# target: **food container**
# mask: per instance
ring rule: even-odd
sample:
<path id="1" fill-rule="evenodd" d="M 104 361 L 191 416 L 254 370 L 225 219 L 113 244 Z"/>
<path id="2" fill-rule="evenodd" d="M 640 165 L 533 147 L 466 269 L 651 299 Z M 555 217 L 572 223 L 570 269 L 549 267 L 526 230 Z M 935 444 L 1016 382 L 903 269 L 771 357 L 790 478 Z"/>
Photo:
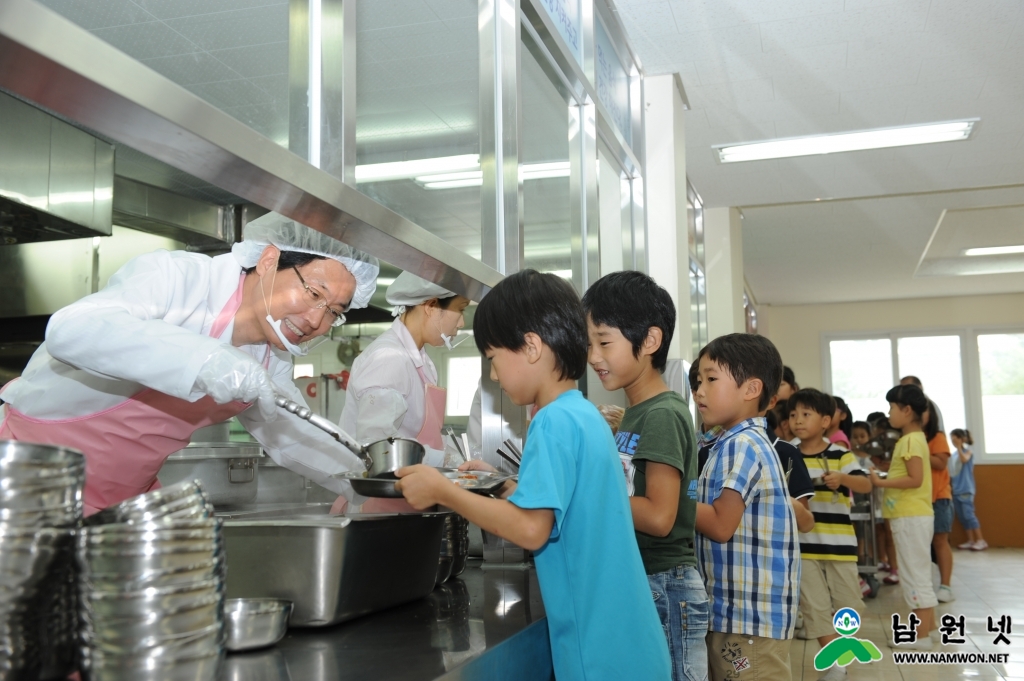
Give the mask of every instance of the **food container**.
<path id="1" fill-rule="evenodd" d="M 166 486 L 185 480 L 200 480 L 209 502 L 217 506 L 235 506 L 255 503 L 258 492 L 258 461 L 263 455 L 258 444 L 246 443 L 195 443 L 169 456 L 157 475 L 161 485 Z"/>
<path id="2" fill-rule="evenodd" d="M 278 599 L 242 599 L 230 599 L 225 602 L 225 620 L 226 640 L 225 647 L 230 651 L 241 651 L 262 648 L 275 644 L 283 638 L 286 632 L 290 615 L 293 608 L 292 602 Z"/>
<path id="3" fill-rule="evenodd" d="M 329 504 L 322 507 L 298 507 L 292 510 L 224 515 L 224 534 L 227 559 L 227 598 L 275 598 L 292 601 L 294 605 L 290 626 L 326 626 L 427 596 L 435 586 L 442 527 L 447 513 L 387 514 L 344 517 L 326 516 Z"/>

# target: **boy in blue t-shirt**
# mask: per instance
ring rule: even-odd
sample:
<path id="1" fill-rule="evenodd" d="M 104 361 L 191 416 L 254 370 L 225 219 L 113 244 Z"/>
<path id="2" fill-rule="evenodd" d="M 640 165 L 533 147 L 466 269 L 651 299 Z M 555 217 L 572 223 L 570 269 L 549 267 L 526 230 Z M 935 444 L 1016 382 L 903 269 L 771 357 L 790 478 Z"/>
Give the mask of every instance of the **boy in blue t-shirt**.
<path id="1" fill-rule="evenodd" d="M 488 531 L 533 551 L 546 613 L 555 675 L 559 681 L 640 679 L 668 681 L 671 677 L 668 649 L 636 543 L 626 489 L 614 440 L 600 412 L 576 390 L 575 381 L 585 373 L 587 358 L 587 327 L 580 299 L 569 283 L 556 276 L 527 269 L 503 279 L 480 303 L 474 319 L 474 335 L 478 348 L 491 362 L 491 376 L 517 405 L 537 404 L 539 409 L 528 430 L 518 484 L 507 483 L 500 500 L 483 497 L 458 488 L 433 468 L 421 465 L 399 469 L 397 487 L 413 507 L 422 510 L 441 503 Z"/>

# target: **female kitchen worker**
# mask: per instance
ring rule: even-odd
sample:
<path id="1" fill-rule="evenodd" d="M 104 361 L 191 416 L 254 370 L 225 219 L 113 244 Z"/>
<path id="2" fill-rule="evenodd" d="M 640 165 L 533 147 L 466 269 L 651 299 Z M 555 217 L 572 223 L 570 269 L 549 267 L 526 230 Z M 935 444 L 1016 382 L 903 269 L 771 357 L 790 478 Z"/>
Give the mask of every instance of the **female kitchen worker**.
<path id="1" fill-rule="evenodd" d="M 366 307 L 375 287 L 378 262 L 333 238 L 273 212 L 246 225 L 242 242 L 234 245 L 231 253 L 214 257 L 182 251 L 157 251 L 134 258 L 113 275 L 105 288 L 56 312 L 48 324 L 45 341 L 34 354 L 21 377 L 4 386 L 0 438 L 68 446 L 86 455 L 86 515 L 158 486 L 156 475 L 167 456 L 187 445 L 194 430 L 236 416 L 276 462 L 342 494 L 353 495 L 348 485 L 328 476 L 364 466 L 361 461 L 320 430 L 289 414 L 276 414 L 275 391 L 302 404 L 301 394 L 293 384 L 291 355 L 305 355 L 310 341 L 343 322 L 346 309 Z"/>
<path id="2" fill-rule="evenodd" d="M 386 298 L 394 307 L 394 324 L 365 349 L 353 363 L 340 423 L 343 429 L 364 443 L 394 437 L 416 439 L 428 450 L 424 462 L 438 467 L 442 464 L 444 452 L 441 430 L 445 415 L 446 391 L 437 386 L 437 371 L 423 348 L 426 344 L 451 347 L 453 338 L 464 325 L 463 312 L 470 301 L 408 272 L 402 272 L 388 288 Z"/>

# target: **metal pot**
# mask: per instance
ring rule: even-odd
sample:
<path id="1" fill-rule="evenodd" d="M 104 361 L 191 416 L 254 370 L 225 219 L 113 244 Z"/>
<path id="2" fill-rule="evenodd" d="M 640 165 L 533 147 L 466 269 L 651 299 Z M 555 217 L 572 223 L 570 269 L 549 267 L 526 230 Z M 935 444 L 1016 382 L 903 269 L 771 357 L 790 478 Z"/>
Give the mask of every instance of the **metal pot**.
<path id="1" fill-rule="evenodd" d="M 258 459 L 263 456 L 259 444 L 243 443 L 201 443 L 193 444 L 169 456 L 158 474 L 158 478 L 162 485 L 169 485 L 180 481 L 197 479 L 201 481 L 208 501 L 216 506 L 252 504 L 256 501 L 258 489 Z"/>
<path id="2" fill-rule="evenodd" d="M 402 438 L 389 438 L 367 445 L 364 450 L 365 460 L 367 467 L 367 477 L 395 477 L 394 472 L 403 467 L 421 463 L 425 455 L 425 450 L 422 444 L 415 440 Z"/>

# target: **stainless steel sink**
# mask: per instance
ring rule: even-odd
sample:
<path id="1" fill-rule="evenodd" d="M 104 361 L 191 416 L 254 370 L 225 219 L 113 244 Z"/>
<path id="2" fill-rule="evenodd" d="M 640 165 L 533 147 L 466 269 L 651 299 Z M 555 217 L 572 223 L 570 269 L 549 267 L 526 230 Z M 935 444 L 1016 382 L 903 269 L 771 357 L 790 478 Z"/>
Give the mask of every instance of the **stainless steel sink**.
<path id="1" fill-rule="evenodd" d="M 329 504 L 248 507 L 217 514 L 224 518 L 224 536 L 227 561 L 227 598 L 266 597 L 291 600 L 294 604 L 290 626 L 327 626 L 426 596 L 434 587 L 445 512 L 349 516 L 328 516 Z"/>

